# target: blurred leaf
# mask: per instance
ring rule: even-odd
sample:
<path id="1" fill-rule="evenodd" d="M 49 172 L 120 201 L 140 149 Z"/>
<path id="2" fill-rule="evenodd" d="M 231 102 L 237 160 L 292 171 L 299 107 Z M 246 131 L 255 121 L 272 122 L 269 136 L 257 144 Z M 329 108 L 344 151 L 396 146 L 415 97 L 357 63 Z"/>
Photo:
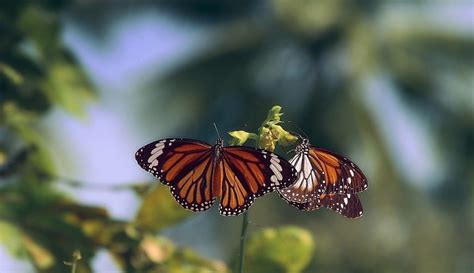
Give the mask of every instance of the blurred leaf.
<path id="1" fill-rule="evenodd" d="M 2 115 L 5 120 L 5 123 L 13 127 L 18 126 L 29 126 L 31 127 L 32 122 L 34 122 L 38 117 L 38 116 L 30 112 L 28 112 L 18 108 L 16 104 L 13 102 L 7 102 L 2 105 L 2 109 L 0 109 L 2 111 Z M 29 135 L 30 134 L 26 134 L 27 139 Z"/>
<path id="2" fill-rule="evenodd" d="M 41 269 L 45 269 L 49 268 L 54 265 L 56 261 L 52 253 L 34 241 L 28 236 L 23 234 L 22 239 L 26 249 L 31 257 L 32 257 L 33 261 L 35 264 L 37 266 Z"/>
<path id="3" fill-rule="evenodd" d="M 23 80 L 23 78 L 21 74 L 13 68 L 7 64 L 2 62 L 0 62 L 0 73 L 5 75 L 14 85 L 18 85 L 22 84 Z"/>
<path id="4" fill-rule="evenodd" d="M 85 113 L 84 108 L 84 103 L 92 101 L 95 97 L 90 85 L 82 71 L 70 60 L 63 58 L 51 63 L 48 71 L 48 75 L 47 79 L 44 83 L 44 89 L 51 100 L 62 107 L 70 113 L 79 117 L 83 117 Z"/>
<path id="5" fill-rule="evenodd" d="M 141 242 L 140 246 L 151 261 L 155 263 L 162 263 L 166 260 L 172 255 L 175 250 L 174 244 L 169 240 L 163 237 L 154 237 L 147 235 Z"/>
<path id="6" fill-rule="evenodd" d="M 111 221 L 107 221 L 107 219 L 90 219 L 84 220 L 76 224 L 80 225 L 84 234 L 93 239 L 95 243 L 102 245 L 107 245 L 112 244 L 117 234 L 121 233 L 124 229 L 124 225 L 119 223 L 114 223 Z"/>
<path id="7" fill-rule="evenodd" d="M 135 222 L 140 227 L 147 229 L 160 229 L 175 224 L 192 215 L 192 212 L 186 210 L 176 202 L 170 193 L 168 187 L 157 185 L 144 197 L 142 204 L 136 216 Z"/>
<path id="8" fill-rule="evenodd" d="M 314 248 L 314 242 L 312 236 L 307 230 L 297 227 L 290 226 L 276 229 L 268 228 L 254 234 L 249 238 L 245 254 L 246 269 L 248 272 L 271 273 L 300 273 L 309 263 L 313 254 Z"/>
<path id="9" fill-rule="evenodd" d="M 329 29 L 334 28 L 341 24 L 349 13 L 351 6 L 343 0 L 294 1 L 288 0 L 273 0 L 271 2 L 276 12 L 278 19 L 282 21 L 286 27 L 295 32 L 303 34 L 310 37 L 318 36 L 322 33 L 327 32 Z"/>
<path id="10" fill-rule="evenodd" d="M 50 174 L 55 172 L 53 161 L 49 153 L 46 149 L 47 146 L 45 141 L 33 125 L 38 116 L 36 114 L 19 109 L 14 103 L 10 102 L 4 104 L 2 109 L 4 114 L 5 122 L 19 136 L 28 144 L 32 144 L 36 148 L 32 152 L 29 158 L 32 162 L 32 166 L 43 172 Z"/>
<path id="11" fill-rule="evenodd" d="M 0 150 L 0 170 L 7 161 L 7 156 L 5 152 L 1 149 Z"/>
<path id="12" fill-rule="evenodd" d="M 59 16 L 54 12 L 35 5 L 27 5 L 23 10 L 17 22 L 18 30 L 21 32 L 35 44 L 40 51 L 42 61 L 47 61 L 49 58 L 53 58 L 58 53 L 60 48 L 59 37 Z"/>
<path id="13" fill-rule="evenodd" d="M 228 273 L 229 271 L 224 263 L 219 261 L 214 261 L 206 259 L 197 254 L 190 249 L 186 248 L 179 250 L 175 252 L 171 258 L 166 263 L 164 266 L 164 270 L 159 272 L 168 273 Z"/>
<path id="14" fill-rule="evenodd" d="M 0 242 L 10 253 L 11 254 L 15 256 L 19 256 L 24 253 L 25 248 L 24 248 L 21 235 L 22 236 L 17 227 L 16 227 L 8 222 L 4 221 L 0 221 Z"/>

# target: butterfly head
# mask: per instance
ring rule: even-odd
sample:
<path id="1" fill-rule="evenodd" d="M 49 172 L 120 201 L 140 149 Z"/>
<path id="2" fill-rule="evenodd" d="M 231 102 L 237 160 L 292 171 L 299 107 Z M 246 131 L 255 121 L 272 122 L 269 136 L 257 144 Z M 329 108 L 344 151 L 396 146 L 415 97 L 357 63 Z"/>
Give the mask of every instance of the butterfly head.
<path id="1" fill-rule="evenodd" d="M 300 145 L 309 146 L 310 145 L 309 140 L 308 138 L 302 138 L 302 141 Z"/>
<path id="2" fill-rule="evenodd" d="M 224 146 L 224 142 L 223 139 L 222 139 L 219 137 L 216 142 L 216 145 L 218 148 L 222 148 Z"/>
<path id="3" fill-rule="evenodd" d="M 301 143 L 296 146 L 295 151 L 297 153 L 301 153 L 308 152 L 310 146 L 309 139 L 305 138 L 301 138 Z"/>
<path id="4" fill-rule="evenodd" d="M 217 158 L 219 158 L 221 155 L 223 150 L 224 142 L 224 141 L 219 137 L 216 142 L 216 145 L 215 143 L 213 150 L 214 148 L 214 152 Z"/>

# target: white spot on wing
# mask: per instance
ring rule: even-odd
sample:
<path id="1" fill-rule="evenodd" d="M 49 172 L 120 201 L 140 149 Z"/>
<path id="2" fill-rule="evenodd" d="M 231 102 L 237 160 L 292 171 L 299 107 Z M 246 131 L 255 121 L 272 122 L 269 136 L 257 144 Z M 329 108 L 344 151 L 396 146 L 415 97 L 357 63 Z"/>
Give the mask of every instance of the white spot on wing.
<path id="1" fill-rule="evenodd" d="M 270 178 L 271 181 L 277 185 L 279 185 L 279 182 L 276 176 L 274 175 L 273 174 Z"/>
<path id="2" fill-rule="evenodd" d="M 275 176 L 276 174 L 277 180 L 281 181 L 283 178 L 281 173 L 277 169 L 275 166 L 275 165 L 271 164 L 270 167 L 270 168 L 273 172 Z"/>

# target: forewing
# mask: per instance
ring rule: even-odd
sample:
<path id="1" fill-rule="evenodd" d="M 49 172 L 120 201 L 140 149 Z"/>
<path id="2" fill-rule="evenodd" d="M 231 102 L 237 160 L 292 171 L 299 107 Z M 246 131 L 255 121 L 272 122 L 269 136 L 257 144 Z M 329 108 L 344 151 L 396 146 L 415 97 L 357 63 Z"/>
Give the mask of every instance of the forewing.
<path id="1" fill-rule="evenodd" d="M 220 213 L 224 215 L 237 215 L 247 210 L 254 201 L 254 199 L 274 190 L 287 187 L 293 183 L 296 176 L 296 172 L 289 162 L 274 153 L 263 150 L 246 147 L 234 147 L 225 147 L 223 151 L 222 163 L 219 167 L 223 175 L 222 184 L 222 193 L 220 207 Z"/>
<path id="2" fill-rule="evenodd" d="M 324 192 L 325 194 L 332 193 L 356 193 L 367 189 L 368 185 L 367 179 L 358 166 L 348 159 L 344 157 L 323 149 L 311 147 L 308 152 L 311 163 L 315 170 L 322 175 L 323 178 L 322 183 L 326 185 Z"/>
<path id="3" fill-rule="evenodd" d="M 216 196 L 213 192 L 212 184 L 214 173 L 214 156 L 212 146 L 200 141 L 188 139 L 163 139 L 151 143 L 139 149 L 135 156 L 138 163 L 142 168 L 159 178 L 161 182 L 170 187 L 171 192 L 178 203 L 187 209 L 194 211 L 201 211 L 206 210 L 211 206 L 214 201 Z"/>

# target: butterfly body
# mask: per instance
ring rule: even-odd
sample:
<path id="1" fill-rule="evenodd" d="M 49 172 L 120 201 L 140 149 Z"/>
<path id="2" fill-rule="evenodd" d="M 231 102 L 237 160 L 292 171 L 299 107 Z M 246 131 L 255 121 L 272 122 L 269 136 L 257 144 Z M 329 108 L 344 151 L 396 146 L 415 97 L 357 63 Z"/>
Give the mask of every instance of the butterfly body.
<path id="1" fill-rule="evenodd" d="M 276 189 L 290 186 L 296 176 L 294 168 L 284 159 L 273 153 L 264 150 L 241 146 L 235 146 L 225 147 L 221 138 L 213 146 L 201 141 L 190 139 L 173 138 L 159 140 L 144 146 L 138 150 L 135 156 L 137 161 L 141 167 L 160 179 L 163 184 L 170 186 L 170 190 L 177 202 L 187 209 L 194 211 L 203 211 L 209 209 L 218 197 L 220 197 L 220 214 L 225 215 L 237 215 L 248 209 L 256 198 Z"/>
<path id="2" fill-rule="evenodd" d="M 301 143 L 295 148 L 295 155 L 289 162 L 294 166 L 297 172 L 296 182 L 289 187 L 284 189 L 279 189 L 279 193 L 287 202 L 301 210 L 314 210 L 320 207 L 326 207 L 332 209 L 345 216 L 351 218 L 362 216 L 362 205 L 356 193 L 365 190 L 368 186 L 366 177 L 360 169 L 351 161 L 345 157 L 336 154 L 327 150 L 315 147 L 310 144 L 308 139 L 303 139 Z"/>

